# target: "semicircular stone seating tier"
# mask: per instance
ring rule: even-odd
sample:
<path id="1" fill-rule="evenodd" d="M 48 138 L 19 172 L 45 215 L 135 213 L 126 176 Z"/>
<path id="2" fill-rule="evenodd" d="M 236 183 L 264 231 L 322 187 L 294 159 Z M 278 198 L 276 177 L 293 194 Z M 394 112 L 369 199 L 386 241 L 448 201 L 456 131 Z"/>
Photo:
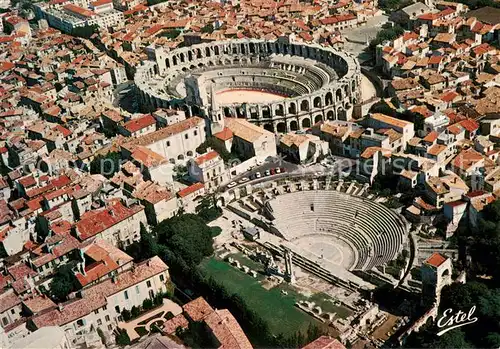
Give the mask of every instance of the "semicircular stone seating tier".
<path id="1" fill-rule="evenodd" d="M 308 236 L 312 239 L 318 234 L 330 234 L 343 241 L 351 247 L 355 256 L 355 263 L 349 269 L 354 270 L 369 270 L 377 266 L 383 265 L 397 257 L 401 251 L 407 235 L 407 229 L 405 224 L 397 213 L 381 204 L 363 198 L 351 196 L 341 192 L 324 190 L 304 191 L 280 194 L 267 202 L 271 207 L 275 226 L 287 240 L 292 241 Z"/>

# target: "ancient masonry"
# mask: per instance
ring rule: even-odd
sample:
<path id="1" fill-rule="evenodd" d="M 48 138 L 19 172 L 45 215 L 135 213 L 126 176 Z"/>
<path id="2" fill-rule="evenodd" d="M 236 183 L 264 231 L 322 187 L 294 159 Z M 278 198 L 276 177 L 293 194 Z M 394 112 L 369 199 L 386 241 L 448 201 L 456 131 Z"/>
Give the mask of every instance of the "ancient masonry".
<path id="1" fill-rule="evenodd" d="M 167 52 L 163 47 L 148 50 L 148 59 L 136 70 L 135 79 L 141 105 L 146 112 L 159 108 L 175 107 L 184 109 L 188 115 L 198 115 L 206 117 L 212 121 L 212 130 L 223 127 L 224 117 L 233 117 L 244 118 L 271 131 L 285 132 L 307 128 L 322 120 L 351 120 L 353 106 L 361 102 L 360 92 L 361 76 L 360 66 L 356 59 L 348 53 L 319 46 L 299 43 L 292 43 L 288 40 L 266 41 L 265 40 L 247 40 L 204 43 Z M 235 103 L 220 104 L 216 102 L 215 94 L 230 89 L 248 89 L 277 95 L 282 98 L 265 102 Z"/>

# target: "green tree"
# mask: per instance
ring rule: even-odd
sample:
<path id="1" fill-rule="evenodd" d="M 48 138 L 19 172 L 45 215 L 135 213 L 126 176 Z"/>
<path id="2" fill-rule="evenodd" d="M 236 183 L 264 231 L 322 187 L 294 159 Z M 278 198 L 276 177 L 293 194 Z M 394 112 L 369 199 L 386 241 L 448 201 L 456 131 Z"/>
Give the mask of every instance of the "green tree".
<path id="1" fill-rule="evenodd" d="M 374 50 L 377 45 L 381 44 L 385 41 L 393 40 L 398 37 L 402 35 L 404 33 L 404 29 L 401 26 L 397 25 L 395 27 L 389 28 L 384 29 L 378 32 L 376 38 L 371 41 L 370 44 L 370 48 Z"/>
<path id="2" fill-rule="evenodd" d="M 142 304 L 142 308 L 145 310 L 149 310 L 153 308 L 153 301 L 149 298 L 148 298 L 144 300 Z"/>
<path id="3" fill-rule="evenodd" d="M 64 301 L 71 292 L 75 291 L 79 288 L 79 284 L 77 280 L 73 271 L 73 263 L 69 263 L 59 267 L 49 285 L 50 295 L 54 298 L 59 301 Z"/>
<path id="4" fill-rule="evenodd" d="M 130 311 L 131 315 L 132 320 L 133 319 L 138 317 L 141 313 L 141 309 L 139 307 L 133 306 Z"/>
<path id="5" fill-rule="evenodd" d="M 213 24 L 210 23 L 201 28 L 201 32 L 203 33 L 207 33 L 211 34 L 214 30 L 214 28 Z"/>
<path id="6" fill-rule="evenodd" d="M 181 32 L 178 30 L 169 30 L 162 33 L 161 36 L 167 37 L 167 38 L 172 40 L 176 38 L 180 35 Z"/>
<path id="7" fill-rule="evenodd" d="M 237 156 L 232 154 L 226 149 L 225 145 L 212 136 L 207 138 L 204 143 L 202 143 L 197 149 L 196 147 L 196 152 L 200 154 L 203 154 L 207 152 L 208 148 L 210 148 L 214 150 L 220 155 L 224 162 L 228 162 L 232 159 L 238 158 L 237 157 Z"/>
<path id="8" fill-rule="evenodd" d="M 212 195 L 207 195 L 202 198 L 198 206 L 196 206 L 195 211 L 205 222 L 210 222 L 221 216 L 222 211 L 217 205 L 217 199 L 215 195 L 211 194 Z"/>
<path id="9" fill-rule="evenodd" d="M 95 33 L 97 33 L 98 29 L 98 25 L 93 25 L 89 26 L 77 27 L 72 30 L 71 35 L 88 39 Z"/>
<path id="10" fill-rule="evenodd" d="M 131 314 L 129 310 L 127 309 L 123 309 L 121 313 L 122 316 L 124 321 L 128 322 L 131 318 Z"/>
<path id="11" fill-rule="evenodd" d="M 192 214 L 183 214 L 185 215 L 175 216 L 169 219 L 163 221 L 156 226 L 153 233 L 158 237 L 158 242 L 163 246 L 162 253 L 167 253 L 172 250 L 172 258 L 181 258 L 187 265 L 192 267 L 198 265 L 205 256 L 210 256 L 213 252 L 213 244 L 210 227 L 206 225 L 202 218 Z"/>
<path id="12" fill-rule="evenodd" d="M 90 164 L 90 173 L 95 174 L 102 174 L 107 178 L 111 178 L 114 174 L 120 170 L 121 166 L 121 157 L 120 153 L 116 152 L 108 152 L 105 156 L 99 155 L 92 160 Z"/>
<path id="13" fill-rule="evenodd" d="M 116 344 L 123 346 L 130 345 L 131 342 L 127 332 L 125 329 L 122 329 L 118 328 L 115 337 Z"/>

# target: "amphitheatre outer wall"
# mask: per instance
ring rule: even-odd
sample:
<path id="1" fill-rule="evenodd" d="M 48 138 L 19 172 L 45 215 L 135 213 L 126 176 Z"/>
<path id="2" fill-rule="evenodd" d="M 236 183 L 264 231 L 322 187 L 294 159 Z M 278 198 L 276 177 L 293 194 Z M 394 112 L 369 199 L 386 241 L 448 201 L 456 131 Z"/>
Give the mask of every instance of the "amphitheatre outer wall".
<path id="1" fill-rule="evenodd" d="M 146 112 L 159 108 L 182 108 L 188 116 L 199 115 L 219 121 L 225 116 L 244 118 L 271 131 L 285 132 L 308 128 L 317 122 L 327 120 L 351 120 L 354 105 L 361 103 L 361 70 L 358 62 L 354 56 L 348 53 L 316 45 L 308 45 L 301 43 L 292 43 L 286 40 L 269 41 L 259 40 L 235 40 L 229 41 L 205 43 L 166 52 L 162 47 L 149 52 L 149 60 L 143 62 L 135 74 L 135 81 L 141 105 Z M 288 96 L 284 99 L 269 98 L 259 103 L 253 101 L 242 103 L 221 103 L 215 111 L 209 95 L 212 88 L 217 91 L 225 89 L 249 89 Z M 204 76 L 207 84 L 193 94 L 201 95 L 200 100 L 195 101 L 188 97 L 188 93 L 171 87 L 181 84 L 184 78 L 191 75 Z"/>

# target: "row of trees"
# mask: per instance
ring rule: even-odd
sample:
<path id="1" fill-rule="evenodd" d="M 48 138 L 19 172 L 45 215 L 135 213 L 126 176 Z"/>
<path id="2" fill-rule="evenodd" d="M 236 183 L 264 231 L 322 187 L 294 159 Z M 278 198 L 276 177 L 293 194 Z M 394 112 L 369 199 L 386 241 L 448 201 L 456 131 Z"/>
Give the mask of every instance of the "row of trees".
<path id="1" fill-rule="evenodd" d="M 165 295 L 162 293 L 157 293 L 152 299 L 150 298 L 145 299 L 142 304 L 142 307 L 133 306 L 130 310 L 126 309 L 122 310 L 121 314 L 125 322 L 135 318 L 139 317 L 142 313 L 152 309 L 159 306 L 163 304 L 163 299 Z"/>

